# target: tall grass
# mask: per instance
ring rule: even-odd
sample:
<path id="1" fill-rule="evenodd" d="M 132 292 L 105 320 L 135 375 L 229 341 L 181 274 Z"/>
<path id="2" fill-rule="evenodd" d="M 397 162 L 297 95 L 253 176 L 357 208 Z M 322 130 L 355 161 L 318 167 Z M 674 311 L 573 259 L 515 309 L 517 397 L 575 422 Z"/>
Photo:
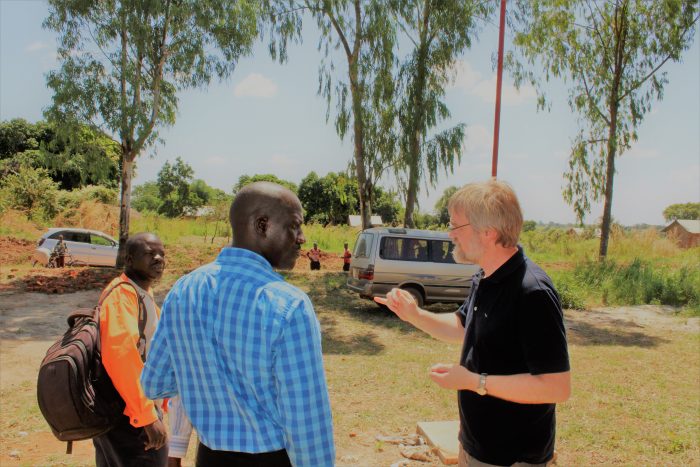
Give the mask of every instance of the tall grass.
<path id="1" fill-rule="evenodd" d="M 697 259 L 672 267 L 656 264 L 651 261 L 636 258 L 627 264 L 611 260 L 601 262 L 589 261 L 576 265 L 573 271 L 560 271 L 552 276 L 566 307 L 580 309 L 583 303 L 614 305 L 663 304 L 687 308 L 694 315 L 700 315 L 700 272 Z"/>
<path id="2" fill-rule="evenodd" d="M 348 243 L 351 251 L 354 247 L 355 242 L 360 229 L 348 226 L 328 226 L 324 227 L 320 224 L 308 224 L 303 226 L 303 231 L 307 242 L 304 248 L 311 248 L 314 242 L 318 243 L 319 249 L 331 252 L 343 252 L 343 243 Z"/>

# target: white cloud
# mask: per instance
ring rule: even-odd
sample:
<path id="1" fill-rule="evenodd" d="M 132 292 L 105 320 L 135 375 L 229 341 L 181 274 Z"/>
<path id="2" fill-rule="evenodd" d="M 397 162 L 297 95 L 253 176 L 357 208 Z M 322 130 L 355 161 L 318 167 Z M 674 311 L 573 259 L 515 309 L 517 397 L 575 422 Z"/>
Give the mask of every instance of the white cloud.
<path id="1" fill-rule="evenodd" d="M 46 43 L 41 41 L 35 41 L 25 47 L 25 51 L 28 52 L 32 53 L 33 52 L 37 52 L 48 48 L 50 46 Z"/>
<path id="2" fill-rule="evenodd" d="M 234 87 L 234 95 L 237 97 L 255 97 L 270 98 L 277 94 L 277 86 L 273 81 L 258 73 L 251 73 Z"/>
<path id="3" fill-rule="evenodd" d="M 496 77 L 494 73 L 489 79 L 484 79 L 481 73 L 473 69 L 469 63 L 465 61 L 456 61 L 453 68 L 454 72 L 453 85 L 454 88 L 461 89 L 470 94 L 476 96 L 489 103 L 495 103 L 496 83 Z M 536 93 L 532 85 L 524 84 L 518 91 L 510 81 L 504 80 L 502 87 L 501 99 L 502 105 L 511 106 L 519 105 L 527 101 L 536 97 Z"/>

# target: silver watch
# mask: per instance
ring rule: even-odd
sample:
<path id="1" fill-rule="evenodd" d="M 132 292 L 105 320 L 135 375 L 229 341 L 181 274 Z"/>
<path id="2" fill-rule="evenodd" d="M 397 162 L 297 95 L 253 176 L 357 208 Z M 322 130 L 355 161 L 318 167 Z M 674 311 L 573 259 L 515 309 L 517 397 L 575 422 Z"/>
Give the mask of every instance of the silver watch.
<path id="1" fill-rule="evenodd" d="M 479 382 L 478 387 L 477 387 L 475 392 L 481 396 L 483 396 L 487 394 L 486 383 L 487 375 L 488 377 L 487 373 L 481 373 L 479 378 Z"/>

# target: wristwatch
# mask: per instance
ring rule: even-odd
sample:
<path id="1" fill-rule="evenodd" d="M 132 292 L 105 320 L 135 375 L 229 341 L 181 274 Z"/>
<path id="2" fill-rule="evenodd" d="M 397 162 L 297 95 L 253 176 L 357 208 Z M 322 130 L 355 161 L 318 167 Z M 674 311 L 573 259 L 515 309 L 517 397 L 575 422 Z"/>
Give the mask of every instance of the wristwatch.
<path id="1" fill-rule="evenodd" d="M 483 396 L 487 394 L 486 383 L 487 375 L 488 377 L 487 373 L 481 373 L 479 378 L 479 382 L 478 387 L 477 387 L 475 392 L 481 396 Z"/>

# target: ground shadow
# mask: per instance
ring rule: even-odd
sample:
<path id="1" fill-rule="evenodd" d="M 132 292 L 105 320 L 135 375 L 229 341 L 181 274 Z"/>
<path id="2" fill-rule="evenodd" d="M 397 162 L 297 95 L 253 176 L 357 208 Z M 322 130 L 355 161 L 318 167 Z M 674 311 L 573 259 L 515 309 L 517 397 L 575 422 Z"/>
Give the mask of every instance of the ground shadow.
<path id="1" fill-rule="evenodd" d="M 374 333 L 370 332 L 363 334 L 342 335 L 338 328 L 337 319 L 327 314 L 319 316 L 319 320 L 322 328 L 322 345 L 324 354 L 339 355 L 376 355 L 384 351 L 385 347 Z"/>
<path id="2" fill-rule="evenodd" d="M 595 325 L 591 323 L 582 321 L 576 321 L 568 323 L 567 330 L 569 344 L 585 346 L 621 346 L 630 347 L 653 348 L 671 341 L 661 337 L 648 335 L 646 333 L 634 330 L 629 330 L 629 328 L 644 328 L 633 321 L 614 320 L 613 325 Z"/>
<path id="3" fill-rule="evenodd" d="M 369 300 L 360 298 L 359 295 L 349 290 L 345 284 L 347 276 L 342 272 L 337 273 L 327 273 L 323 276 L 316 279 L 308 288 L 307 292 L 320 318 L 327 314 L 344 316 L 355 321 L 396 331 L 408 335 L 426 335 L 421 331 L 401 320 L 391 311 Z M 437 312 L 451 312 L 457 309 L 457 304 L 433 304 L 425 308 Z M 303 282 L 304 278 L 290 273 L 289 277 L 294 283 Z"/>

